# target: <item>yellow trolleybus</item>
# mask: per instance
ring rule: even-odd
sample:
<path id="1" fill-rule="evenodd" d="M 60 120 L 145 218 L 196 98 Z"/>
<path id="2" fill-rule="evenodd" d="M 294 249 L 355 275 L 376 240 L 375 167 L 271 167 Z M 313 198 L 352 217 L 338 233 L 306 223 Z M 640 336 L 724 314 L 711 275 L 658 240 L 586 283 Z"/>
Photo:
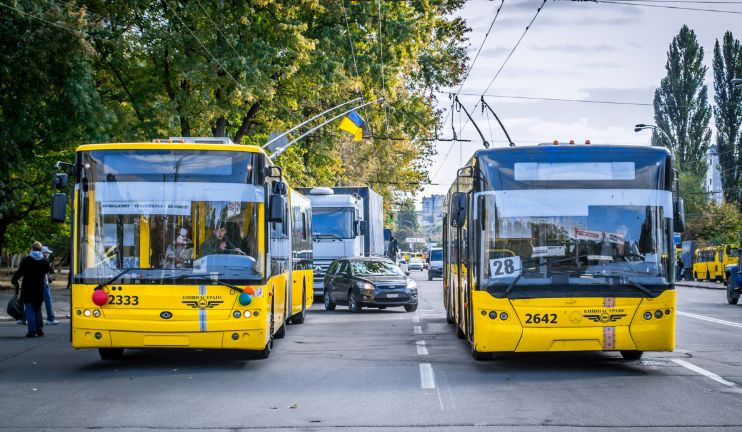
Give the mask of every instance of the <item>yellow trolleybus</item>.
<path id="1" fill-rule="evenodd" d="M 726 280 L 725 270 L 727 266 L 737 264 L 739 259 L 737 247 L 729 244 L 699 248 L 696 252 L 695 259 L 693 265 L 693 275 L 695 280 L 722 281 Z"/>
<path id="2" fill-rule="evenodd" d="M 675 309 L 673 231 L 683 231 L 683 200 L 672 197 L 676 181 L 670 152 L 658 147 L 575 145 L 551 145 L 483 150 L 476 152 L 466 167 L 460 169 L 446 199 L 444 226 L 444 301 L 448 321 L 455 324 L 458 336 L 468 341 L 475 359 L 486 359 L 496 352 L 557 351 L 619 351 L 627 359 L 639 359 L 645 350 L 672 351 L 675 343 Z"/>
<path id="3" fill-rule="evenodd" d="M 185 138 L 166 142 L 82 145 L 77 150 L 75 163 L 71 167 L 75 177 L 72 204 L 72 242 L 71 343 L 74 348 L 97 348 L 103 359 L 121 358 L 125 348 L 212 348 L 245 350 L 257 357 L 268 357 L 274 338 L 284 337 L 287 321 L 301 322 L 312 298 L 311 247 L 300 241 L 292 243 L 293 236 L 309 237 L 311 216 L 302 196 L 288 189 L 281 172 L 259 147 L 232 144 L 228 139 L 203 139 Z M 65 194 L 56 193 L 52 201 L 52 221 L 64 220 Z M 56 173 L 55 185 L 66 185 L 66 173 Z M 304 250 L 294 255 L 294 246 Z"/>

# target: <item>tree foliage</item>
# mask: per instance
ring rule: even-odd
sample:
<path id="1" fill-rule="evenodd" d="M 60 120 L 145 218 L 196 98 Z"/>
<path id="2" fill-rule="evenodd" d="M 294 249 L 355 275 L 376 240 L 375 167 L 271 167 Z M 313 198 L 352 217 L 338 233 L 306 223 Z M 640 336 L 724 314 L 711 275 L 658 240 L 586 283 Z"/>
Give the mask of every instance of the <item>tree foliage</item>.
<path id="1" fill-rule="evenodd" d="M 728 31 L 724 35 L 722 45 L 717 38 L 714 48 L 713 66 L 715 98 L 714 114 L 716 127 L 716 140 L 719 157 L 722 187 L 725 200 L 737 203 L 740 210 L 742 210 L 742 88 L 736 88 L 732 83 L 732 79 L 742 77 L 742 43 L 733 37 L 732 33 Z"/>
<path id="2" fill-rule="evenodd" d="M 409 198 L 402 201 L 400 204 L 396 214 L 396 227 L 397 237 L 400 242 L 404 242 L 404 239 L 408 237 L 418 237 L 420 229 L 417 217 L 417 212 L 415 208 L 415 202 Z"/>
<path id="3" fill-rule="evenodd" d="M 461 78 L 466 62 L 465 40 L 467 29 L 463 20 L 451 16 L 464 0 L 392 2 L 366 2 L 303 0 L 292 1 L 258 0 L 239 2 L 209 2 L 202 0 L 115 1 L 103 0 L 80 0 L 75 2 L 21 1 L 10 5 L 18 10 L 0 16 L 0 139 L 8 150 L 8 162 L 18 175 L 0 174 L 0 193 L 5 193 L 0 211 L 0 240 L 9 224 L 38 215 L 37 209 L 47 204 L 49 171 L 55 158 L 68 157 L 80 142 L 140 141 L 169 136 L 228 136 L 240 144 L 263 144 L 271 132 L 282 131 L 311 116 L 357 96 L 369 101 L 384 96 L 385 102 L 360 111 L 368 124 L 366 139 L 354 143 L 332 124 L 296 144 L 277 159 L 292 184 L 301 186 L 367 184 L 383 194 L 388 210 L 395 192 L 415 192 L 427 178 L 426 165 L 434 151 L 431 139 L 441 115 L 433 107 L 433 92 L 440 87 L 453 85 Z M 23 189 L 22 197 L 6 197 Z"/>
<path id="4" fill-rule="evenodd" d="M 703 241 L 709 244 L 737 244 L 739 241 L 739 232 L 742 231 L 742 214 L 734 204 L 727 202 L 720 204 L 712 201 L 704 206 L 702 215 L 689 225 L 690 231 L 694 239 Z"/>
<path id="5" fill-rule="evenodd" d="M 652 135 L 654 143 L 675 149 L 676 160 L 681 171 L 689 172 L 702 178 L 706 171 L 705 155 L 708 149 L 711 136 L 709 125 L 711 111 L 707 98 L 707 87 L 704 83 L 707 67 L 703 65 L 704 50 L 699 44 L 693 31 L 684 25 L 678 35 L 674 37 L 668 51 L 666 66 L 667 76 L 661 80 L 660 87 L 656 89 L 654 99 L 655 122 L 657 126 L 668 134 L 673 142 L 668 142 L 664 136 L 656 132 Z"/>

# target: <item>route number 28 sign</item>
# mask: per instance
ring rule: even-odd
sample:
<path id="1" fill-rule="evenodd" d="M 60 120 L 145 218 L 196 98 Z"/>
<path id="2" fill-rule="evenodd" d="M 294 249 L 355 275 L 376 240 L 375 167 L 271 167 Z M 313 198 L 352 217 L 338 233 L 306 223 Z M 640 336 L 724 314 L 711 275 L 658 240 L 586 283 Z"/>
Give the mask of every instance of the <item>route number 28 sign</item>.
<path id="1" fill-rule="evenodd" d="M 521 272 L 521 258 L 517 256 L 503 258 L 493 259 L 490 260 L 490 278 L 496 278 L 513 277 L 519 275 Z"/>

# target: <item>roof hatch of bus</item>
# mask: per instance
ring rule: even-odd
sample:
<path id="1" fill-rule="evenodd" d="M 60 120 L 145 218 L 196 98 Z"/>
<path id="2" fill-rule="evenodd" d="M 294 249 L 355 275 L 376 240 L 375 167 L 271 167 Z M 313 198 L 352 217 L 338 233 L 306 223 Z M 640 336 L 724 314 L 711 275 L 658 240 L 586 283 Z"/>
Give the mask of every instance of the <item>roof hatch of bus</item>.
<path id="1" fill-rule="evenodd" d="M 555 146 L 562 144 L 568 144 L 566 143 L 561 143 L 557 140 L 552 141 L 554 142 L 548 143 L 540 143 L 537 145 L 542 146 L 550 146 L 554 145 Z M 585 139 L 584 145 L 591 145 L 591 140 L 587 139 L 586 141 Z M 574 145 L 576 144 L 575 140 L 569 140 L 568 145 Z"/>
<path id="2" fill-rule="evenodd" d="M 334 191 L 329 187 L 314 187 L 316 188 L 312 188 L 309 192 L 310 195 L 333 195 Z"/>

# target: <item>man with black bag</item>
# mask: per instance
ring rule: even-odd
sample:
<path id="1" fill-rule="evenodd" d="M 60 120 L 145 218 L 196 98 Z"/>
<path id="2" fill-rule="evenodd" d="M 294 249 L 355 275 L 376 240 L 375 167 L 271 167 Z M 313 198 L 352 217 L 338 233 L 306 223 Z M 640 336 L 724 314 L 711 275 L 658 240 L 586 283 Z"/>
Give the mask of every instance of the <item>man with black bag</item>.
<path id="1" fill-rule="evenodd" d="M 20 299 L 24 306 L 26 320 L 28 327 L 28 332 L 25 336 L 29 338 L 44 336 L 42 329 L 43 323 L 41 311 L 41 306 L 44 299 L 44 285 L 46 275 L 51 272 L 51 267 L 49 263 L 43 256 L 41 243 L 37 241 L 32 244 L 32 250 L 29 255 L 23 258 L 18 269 L 13 276 L 11 281 L 14 287 L 18 290 L 18 281 L 22 278 L 21 295 Z"/>

